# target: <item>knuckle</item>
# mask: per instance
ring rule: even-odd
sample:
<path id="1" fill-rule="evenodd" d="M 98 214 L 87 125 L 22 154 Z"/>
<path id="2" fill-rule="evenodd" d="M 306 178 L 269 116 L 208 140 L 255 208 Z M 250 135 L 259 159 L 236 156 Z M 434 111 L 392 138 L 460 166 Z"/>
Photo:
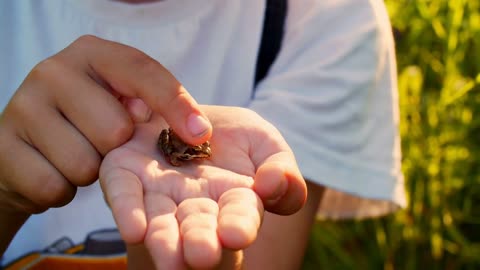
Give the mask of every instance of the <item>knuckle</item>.
<path id="1" fill-rule="evenodd" d="M 53 56 L 42 61 L 35 65 L 27 76 L 26 80 L 29 81 L 36 81 L 34 82 L 56 79 L 65 69 L 65 64 L 62 60 L 62 57 L 58 56 Z"/>
<path id="2" fill-rule="evenodd" d="M 130 64 L 137 69 L 138 69 L 143 73 L 151 74 L 152 73 L 156 70 L 158 70 L 158 67 L 159 63 L 155 60 L 146 54 L 141 51 L 134 48 L 130 48 L 128 51 Z"/>
<path id="3" fill-rule="evenodd" d="M 101 40 L 101 39 L 93 35 L 88 34 L 78 37 L 71 45 L 74 47 L 82 47 L 82 48 L 86 47 L 91 46 Z"/>
<path id="4" fill-rule="evenodd" d="M 20 86 L 11 99 L 8 105 L 9 109 L 13 109 L 17 113 L 22 113 L 38 106 L 40 100 L 44 101 L 52 97 L 53 93 L 57 87 L 54 86 L 59 79 L 59 74 L 66 73 L 67 65 L 60 56 L 53 56 L 42 61 L 35 65 L 28 74 L 21 86 Z"/>
<path id="5" fill-rule="evenodd" d="M 31 96 L 26 93 L 22 91 L 18 91 L 11 99 L 6 108 L 5 109 L 3 116 L 6 117 L 12 115 L 21 119 L 24 120 L 32 109 L 35 108 L 35 104 L 34 100 Z"/>
<path id="6" fill-rule="evenodd" d="M 31 91 L 17 91 L 11 99 L 7 105 L 2 115 L 5 120 L 5 124 L 13 127 L 18 130 L 24 130 L 29 128 L 29 123 L 32 123 L 32 121 L 38 121 L 39 116 L 40 112 L 40 108 L 42 105 L 42 97 L 37 97 L 35 93 L 31 93 Z"/>

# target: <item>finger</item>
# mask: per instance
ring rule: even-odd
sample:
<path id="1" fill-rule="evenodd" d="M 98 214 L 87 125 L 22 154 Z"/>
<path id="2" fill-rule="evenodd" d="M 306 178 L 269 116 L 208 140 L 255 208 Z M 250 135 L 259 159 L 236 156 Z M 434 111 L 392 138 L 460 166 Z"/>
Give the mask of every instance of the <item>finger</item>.
<path id="1" fill-rule="evenodd" d="M 222 248 L 217 235 L 217 226 L 218 206 L 216 202 L 208 198 L 194 198 L 185 200 L 178 206 L 177 215 L 177 219 L 180 225 L 180 231 L 183 244 L 184 258 L 188 265 L 195 269 L 211 269 L 220 263 L 222 252 Z"/>
<path id="2" fill-rule="evenodd" d="M 66 178 L 73 184 L 77 186 L 85 186 L 90 184 L 98 178 L 98 172 L 100 164 L 100 157 L 96 150 L 82 134 L 53 107 L 49 106 L 40 106 L 34 102 L 30 102 L 28 110 L 18 109 L 17 115 L 23 125 L 25 125 L 29 128 L 24 130 L 24 135 L 35 148 Z M 20 131 L 23 128 L 19 127 Z"/>
<path id="3" fill-rule="evenodd" d="M 218 204 L 220 209 L 218 221 L 218 235 L 224 247 L 236 250 L 243 249 L 249 246 L 256 239 L 258 230 L 261 224 L 263 216 L 263 205 L 259 197 L 251 189 L 245 188 L 236 188 L 228 191 L 221 196 Z"/>
<path id="4" fill-rule="evenodd" d="M 131 137 L 133 130 L 133 121 L 124 107 L 111 93 L 103 88 L 95 81 L 86 74 L 78 71 L 68 65 L 65 61 L 54 58 L 38 65 L 29 75 L 29 79 L 24 87 L 27 89 L 49 89 L 42 92 L 52 94 L 53 102 L 48 99 L 39 104 L 55 107 L 94 145 L 98 152 L 104 155 L 112 149 L 117 147 Z M 30 85 L 30 81 L 36 82 L 36 85 Z M 35 76 L 41 77 L 35 80 Z M 51 129 L 46 131 L 53 133 Z M 57 75 L 62 73 L 62 77 Z M 37 120 L 36 122 L 45 123 Z"/>
<path id="5" fill-rule="evenodd" d="M 12 199 L 17 194 L 24 198 L 21 203 L 13 201 L 9 203 L 17 209 L 11 209 L 28 213 L 36 213 L 44 211 L 51 207 L 57 207 L 65 205 L 72 200 L 76 192 L 76 188 L 72 185 L 35 149 L 14 134 L 7 132 L 5 126 L 0 132 L 0 165 L 0 178 L 3 180 L 0 186 L 6 193 L 13 194 Z"/>
<path id="6" fill-rule="evenodd" d="M 145 195 L 145 203 L 147 216 L 148 230 L 145 239 L 145 244 L 148 249 L 157 269 L 186 269 L 183 258 L 183 254 L 179 229 L 176 217 L 176 210 L 177 208 L 175 202 L 165 195 L 153 192 L 147 192 Z"/>
<path id="7" fill-rule="evenodd" d="M 304 204 L 306 200 L 307 194 L 306 184 L 297 166 L 292 152 L 284 151 L 272 155 L 263 161 L 258 168 L 256 174 L 253 188 L 263 201 L 265 205 L 266 210 L 277 214 L 288 215 L 292 214 L 299 210 Z"/>
<path id="8" fill-rule="evenodd" d="M 140 51 L 128 46 L 90 36 L 84 36 L 76 42 L 75 46 L 82 46 L 85 50 L 87 63 L 84 67 L 91 67 L 91 72 L 97 74 L 104 80 L 117 92 L 124 96 L 135 98 L 141 98 L 152 110 L 161 114 L 175 131 L 187 142 L 193 144 L 199 144 L 210 138 L 212 130 L 211 125 L 207 118 L 201 111 L 199 106 L 193 98 L 168 70 L 155 60 Z"/>
<path id="9" fill-rule="evenodd" d="M 307 195 L 307 189 L 306 184 L 300 172 L 293 153 L 281 134 L 274 126 L 267 122 L 264 123 L 264 132 L 255 133 L 255 137 L 251 137 L 251 147 L 256 151 L 251 151 L 250 156 L 254 164 L 256 169 L 253 188 L 262 200 L 267 211 L 283 215 L 289 215 L 294 213 L 300 209 L 305 203 Z"/>
<path id="10" fill-rule="evenodd" d="M 129 244 L 137 244 L 144 240 L 147 227 L 147 223 L 143 198 L 143 190 L 142 185 L 138 177 L 130 171 L 119 167 L 110 169 L 102 167 L 100 171 L 100 183 L 106 200 L 111 209 L 120 233 L 123 239 Z"/>
<path id="11" fill-rule="evenodd" d="M 135 123 L 141 123 L 148 122 L 150 119 L 152 115 L 152 111 L 141 99 L 137 98 L 121 98 L 121 101 L 127 111 L 128 112 Z"/>

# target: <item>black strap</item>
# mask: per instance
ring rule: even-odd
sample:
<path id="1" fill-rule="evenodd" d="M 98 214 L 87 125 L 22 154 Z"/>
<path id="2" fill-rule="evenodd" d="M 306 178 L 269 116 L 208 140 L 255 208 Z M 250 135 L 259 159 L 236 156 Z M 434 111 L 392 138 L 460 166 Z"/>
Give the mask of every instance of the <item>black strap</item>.
<path id="1" fill-rule="evenodd" d="M 274 61 L 281 47 L 284 31 L 284 26 L 287 13 L 287 0 L 267 0 L 261 41 L 256 67 L 255 82 L 255 86 L 266 76 L 270 67 Z"/>

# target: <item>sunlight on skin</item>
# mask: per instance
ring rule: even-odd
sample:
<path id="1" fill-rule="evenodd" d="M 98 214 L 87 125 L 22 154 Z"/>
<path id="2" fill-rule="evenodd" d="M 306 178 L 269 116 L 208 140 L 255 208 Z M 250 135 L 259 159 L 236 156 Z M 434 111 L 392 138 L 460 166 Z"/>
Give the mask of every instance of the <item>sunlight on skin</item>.
<path id="1" fill-rule="evenodd" d="M 121 147 L 110 152 L 105 158 L 100 171 L 101 184 L 122 236 L 128 244 L 144 243 L 158 268 L 173 269 L 185 269 L 185 263 L 194 268 L 210 268 L 220 263 L 223 248 L 237 250 L 246 248 L 255 240 L 263 217 L 264 206 L 258 194 L 266 201 L 270 210 L 283 214 L 289 214 L 298 210 L 304 203 L 306 196 L 306 187 L 290 150 L 278 131 L 254 113 L 246 109 L 208 106 L 203 108 L 214 126 L 214 131 L 210 141 L 212 146 L 212 157 L 205 160 L 188 162 L 179 167 L 170 166 L 156 145 L 159 133 L 166 126 L 162 118 L 154 115 L 149 123 L 137 124 L 133 138 Z M 254 192 L 256 185 L 259 190 Z"/>

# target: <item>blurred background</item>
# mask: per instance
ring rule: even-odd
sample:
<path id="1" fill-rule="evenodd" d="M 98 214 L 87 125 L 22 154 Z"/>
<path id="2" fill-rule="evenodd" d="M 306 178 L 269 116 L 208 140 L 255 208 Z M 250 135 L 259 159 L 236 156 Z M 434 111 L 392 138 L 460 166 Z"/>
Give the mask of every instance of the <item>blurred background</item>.
<path id="1" fill-rule="evenodd" d="M 351 221 L 318 221 L 312 234 L 303 269 L 480 269 L 480 0 L 386 0 L 395 35 L 398 66 L 403 165 L 408 195 L 409 207 L 393 215 L 378 219 Z"/>

